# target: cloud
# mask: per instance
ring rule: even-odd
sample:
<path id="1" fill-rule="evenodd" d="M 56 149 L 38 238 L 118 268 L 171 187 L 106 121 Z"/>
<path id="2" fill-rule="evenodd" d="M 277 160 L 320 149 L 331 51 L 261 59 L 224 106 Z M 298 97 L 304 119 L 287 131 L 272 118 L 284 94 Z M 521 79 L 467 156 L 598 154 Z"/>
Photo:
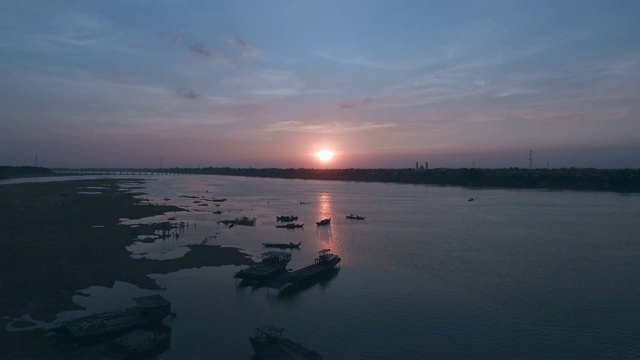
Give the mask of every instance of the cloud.
<path id="1" fill-rule="evenodd" d="M 171 42 L 171 44 L 175 47 L 181 47 L 183 42 L 183 37 L 179 35 L 174 35 L 163 31 L 163 32 L 158 33 L 158 36 Z"/>
<path id="2" fill-rule="evenodd" d="M 353 53 L 350 55 L 345 55 L 344 51 L 337 52 L 321 50 L 317 50 L 312 53 L 324 60 L 340 64 L 356 66 L 378 70 L 401 71 L 406 71 L 415 70 L 424 67 L 425 64 L 418 62 L 409 63 L 409 62 L 394 60 L 396 61 L 389 61 L 374 59 L 371 57 L 366 57 L 362 55 Z"/>
<path id="3" fill-rule="evenodd" d="M 253 47 L 251 46 L 242 39 L 238 37 L 233 37 L 231 40 L 234 45 L 238 48 L 247 51 L 254 51 Z"/>
<path id="4" fill-rule="evenodd" d="M 353 124 L 336 123 L 307 124 L 307 123 L 296 121 L 283 121 L 281 122 L 277 122 L 268 126 L 267 131 L 272 132 L 276 132 L 280 131 L 302 133 L 344 134 L 349 133 L 361 133 L 364 131 L 395 127 L 396 123 L 385 122 L 387 123 L 365 122 Z"/>
<path id="5" fill-rule="evenodd" d="M 349 102 L 344 102 L 339 105 L 341 108 L 346 109 L 358 107 L 366 105 L 374 101 L 374 99 L 370 97 L 366 98 Z"/>
<path id="6" fill-rule="evenodd" d="M 201 98 L 201 94 L 197 93 L 193 88 L 182 86 L 177 89 L 177 91 L 180 97 L 191 100 L 198 100 Z"/>
<path id="7" fill-rule="evenodd" d="M 241 38 L 237 36 L 233 36 L 227 41 L 233 46 L 234 52 L 231 62 L 236 66 L 240 67 L 252 60 L 260 57 L 261 53 L 258 49 L 251 45 Z"/>
<path id="8" fill-rule="evenodd" d="M 249 72 L 243 73 L 239 76 L 225 81 L 222 85 L 228 85 L 238 89 L 245 93 L 261 97 L 276 97 L 278 98 L 295 96 L 301 94 L 305 88 L 306 84 L 297 77 L 293 72 L 276 70 L 264 70 L 257 72 Z"/>
<path id="9" fill-rule="evenodd" d="M 207 49 L 203 44 L 199 43 L 194 43 L 194 44 L 190 46 L 189 50 L 194 53 L 207 57 L 210 57 L 217 58 L 222 56 L 222 53 L 212 50 Z"/>

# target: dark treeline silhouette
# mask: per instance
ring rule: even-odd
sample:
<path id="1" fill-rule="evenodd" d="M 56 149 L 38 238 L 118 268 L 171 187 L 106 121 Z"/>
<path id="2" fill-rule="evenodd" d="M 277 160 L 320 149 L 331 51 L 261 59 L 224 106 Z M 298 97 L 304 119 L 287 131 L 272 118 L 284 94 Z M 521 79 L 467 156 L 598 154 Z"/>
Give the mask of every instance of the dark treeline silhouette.
<path id="1" fill-rule="evenodd" d="M 406 169 L 325 169 L 291 168 L 287 169 L 271 168 L 210 168 L 176 169 L 178 173 L 206 174 L 296 179 L 336 180 L 349 181 L 406 183 L 412 184 L 448 185 L 489 188 L 519 188 L 542 189 L 577 190 L 631 192 L 640 192 L 640 169 L 604 169 L 582 168 L 540 169 L 506 168 L 498 169 L 461 168 L 457 169 L 440 168 L 424 170 Z"/>
<path id="2" fill-rule="evenodd" d="M 40 167 L 24 166 L 15 167 L 13 166 L 0 166 L 0 179 L 4 179 L 24 177 L 34 177 L 49 176 L 54 175 L 53 171 L 49 169 Z"/>
<path id="3" fill-rule="evenodd" d="M 97 173 L 123 175 L 125 170 L 135 174 L 199 174 L 296 179 L 354 181 L 367 182 L 380 182 L 437 185 L 444 186 L 448 185 L 481 188 L 512 188 L 630 192 L 640 192 L 640 169 L 611 169 L 577 168 L 543 169 L 510 168 L 494 169 L 466 168 L 452 169 L 448 168 L 420 169 L 409 168 L 403 169 L 353 169 L 271 168 L 232 168 L 228 167 L 216 168 L 212 167 L 202 168 L 181 168 L 176 167 L 159 169 L 120 169 L 116 172 L 111 169 L 101 169 Z M 0 166 L 0 179 L 23 177 L 56 175 L 52 170 L 38 167 L 18 167 Z M 86 169 L 67 169 L 83 174 Z M 59 170 L 57 174 L 65 174 Z"/>

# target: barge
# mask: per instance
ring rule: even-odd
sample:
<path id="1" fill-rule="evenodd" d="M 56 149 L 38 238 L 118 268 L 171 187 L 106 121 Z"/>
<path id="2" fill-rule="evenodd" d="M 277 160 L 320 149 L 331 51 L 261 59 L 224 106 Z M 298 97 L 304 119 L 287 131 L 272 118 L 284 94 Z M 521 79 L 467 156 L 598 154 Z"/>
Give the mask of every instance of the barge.
<path id="1" fill-rule="evenodd" d="M 79 340 L 111 335 L 152 324 L 159 322 L 163 319 L 171 314 L 171 303 L 166 300 L 160 295 L 153 295 L 142 297 L 134 298 L 137 304 L 136 307 L 101 313 L 94 314 L 66 321 L 52 330 L 61 336 Z"/>
<path id="2" fill-rule="evenodd" d="M 290 242 L 288 243 L 262 243 L 264 247 L 281 248 L 299 248 L 301 244 L 301 242 L 297 243 Z"/>
<path id="3" fill-rule="evenodd" d="M 304 224 L 288 223 L 284 225 L 276 225 L 277 228 L 296 229 L 294 228 L 303 228 Z"/>
<path id="4" fill-rule="evenodd" d="M 288 284 L 295 284 L 315 277 L 328 272 L 334 268 L 341 260 L 339 256 L 330 252 L 330 249 L 323 249 L 319 251 L 318 258 L 315 259 L 314 264 L 292 272 L 287 275 L 286 282 Z"/>

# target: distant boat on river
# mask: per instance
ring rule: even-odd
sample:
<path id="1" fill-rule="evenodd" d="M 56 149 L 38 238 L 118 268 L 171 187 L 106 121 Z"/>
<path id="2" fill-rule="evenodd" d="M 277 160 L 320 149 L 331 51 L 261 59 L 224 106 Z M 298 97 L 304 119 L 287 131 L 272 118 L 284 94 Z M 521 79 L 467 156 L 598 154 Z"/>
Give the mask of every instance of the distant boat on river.
<path id="1" fill-rule="evenodd" d="M 277 221 L 282 222 L 289 222 L 293 221 L 298 220 L 298 216 L 294 216 L 292 215 L 290 216 L 276 216 Z"/>
<path id="2" fill-rule="evenodd" d="M 356 214 L 349 214 L 351 215 L 347 215 L 346 218 L 349 219 L 360 220 L 364 220 L 365 218 L 366 217 L 362 216 Z"/>
<path id="3" fill-rule="evenodd" d="M 222 223 L 230 227 L 237 225 L 251 226 L 255 226 L 256 218 L 251 218 L 251 219 L 245 216 L 241 218 L 237 218 L 233 220 L 224 220 L 218 221 L 218 223 Z"/>
<path id="4" fill-rule="evenodd" d="M 301 242 L 297 243 L 298 244 L 292 242 L 288 243 L 262 243 L 264 247 L 283 248 L 299 248 L 301 244 Z"/>
<path id="5" fill-rule="evenodd" d="M 290 229 L 301 228 L 305 225 L 304 224 L 288 223 L 289 224 L 281 225 L 276 225 L 277 228 L 285 228 Z"/>
<path id="6" fill-rule="evenodd" d="M 324 225 L 326 225 L 330 224 L 331 218 L 327 218 L 322 220 L 321 220 L 315 223 L 319 226 Z"/>

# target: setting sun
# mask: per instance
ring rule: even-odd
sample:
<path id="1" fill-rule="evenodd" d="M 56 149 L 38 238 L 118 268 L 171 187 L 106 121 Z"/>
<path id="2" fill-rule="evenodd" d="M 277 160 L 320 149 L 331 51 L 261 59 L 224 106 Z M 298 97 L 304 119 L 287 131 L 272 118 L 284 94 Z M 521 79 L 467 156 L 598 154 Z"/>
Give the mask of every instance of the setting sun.
<path id="1" fill-rule="evenodd" d="M 319 160 L 323 162 L 325 162 L 329 161 L 333 157 L 334 153 L 329 151 L 319 151 L 317 154 Z"/>

